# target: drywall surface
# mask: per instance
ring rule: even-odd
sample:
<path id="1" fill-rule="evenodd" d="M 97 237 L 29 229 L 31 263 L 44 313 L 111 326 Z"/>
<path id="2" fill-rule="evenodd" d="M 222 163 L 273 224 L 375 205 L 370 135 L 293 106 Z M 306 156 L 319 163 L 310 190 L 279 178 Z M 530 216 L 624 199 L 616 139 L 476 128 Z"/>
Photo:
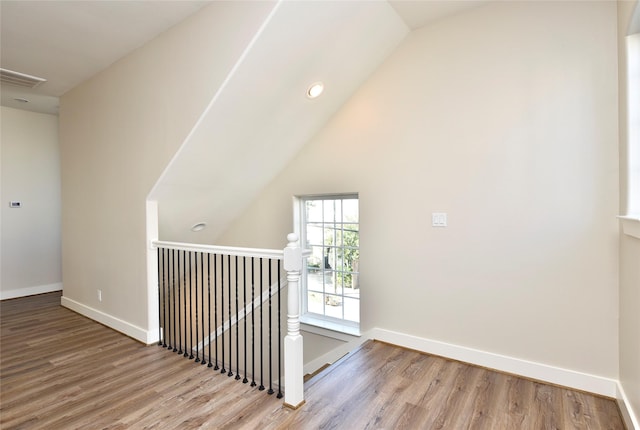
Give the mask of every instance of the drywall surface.
<path id="1" fill-rule="evenodd" d="M 379 328 L 614 379 L 618 376 L 618 179 L 616 4 L 612 2 L 494 2 L 412 32 L 393 54 L 219 239 L 220 244 L 281 248 L 292 225 L 292 195 L 358 191 L 360 198 L 361 246 L 361 331 Z M 431 212 L 448 212 L 448 228 L 432 228 Z"/>
<path id="2" fill-rule="evenodd" d="M 621 386 L 627 399 L 627 408 L 631 408 L 636 420 L 640 419 L 640 239 L 623 233 L 621 228 L 620 239 L 620 275 L 619 308 L 620 317 L 619 324 L 619 378 Z M 636 1 L 620 1 L 618 5 L 619 80 L 620 88 L 619 114 L 620 148 L 620 177 L 621 191 L 620 214 L 627 214 L 628 207 L 627 196 L 627 167 L 629 163 L 628 154 L 628 135 L 629 113 L 627 109 L 628 104 L 627 69 L 627 55 L 626 36 L 640 31 L 640 4 Z"/>
<path id="3" fill-rule="evenodd" d="M 60 109 L 60 138 L 62 159 L 64 303 L 111 326 L 127 328 L 127 333 L 140 339 L 148 329 L 148 315 L 146 219 L 146 198 L 152 187 L 195 123 L 273 5 L 269 2 L 214 2 L 63 96 Z"/>
<path id="4" fill-rule="evenodd" d="M 640 419 L 640 263 L 640 239 L 622 234 L 621 238 L 620 255 L 620 338 L 620 382 L 635 415 L 636 419 Z"/>
<path id="5" fill-rule="evenodd" d="M 256 196 L 260 191 L 328 120 L 395 48 L 408 32 L 408 28 L 387 2 L 321 1 L 280 1 L 273 9 L 218 91 L 175 157 L 159 179 L 149 198 L 159 202 L 159 229 L 162 240 L 184 242 L 211 243 Z M 306 97 L 309 86 L 321 79 L 326 88 L 320 101 Z M 192 226 L 204 222 L 207 228 L 197 232 L 190 231 Z"/>
<path id="6" fill-rule="evenodd" d="M 62 289 L 61 251 L 60 160 L 58 138 L 58 120 L 57 116 L 30 112 L 1 106 L 1 191 L 1 269 L 0 298 L 5 299 L 58 290 Z M 19 202 L 20 208 L 10 208 L 10 201 Z"/>

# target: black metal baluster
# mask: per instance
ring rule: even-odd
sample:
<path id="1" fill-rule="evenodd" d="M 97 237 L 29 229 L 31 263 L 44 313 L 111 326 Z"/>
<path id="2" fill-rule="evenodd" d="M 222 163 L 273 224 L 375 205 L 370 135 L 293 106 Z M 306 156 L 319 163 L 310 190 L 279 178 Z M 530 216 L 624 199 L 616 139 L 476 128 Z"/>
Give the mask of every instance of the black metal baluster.
<path id="1" fill-rule="evenodd" d="M 177 311 L 177 315 L 176 322 L 177 320 L 178 338 L 178 349 L 177 353 L 181 355 L 183 354 L 182 347 L 182 331 L 180 314 L 181 306 L 181 293 L 182 285 L 180 282 L 181 277 L 180 276 L 181 272 L 180 267 L 181 269 L 180 256 L 185 252 L 178 250 L 178 269 L 177 273 L 178 283 L 178 288 Z M 183 269 L 184 272 L 184 266 Z"/>
<path id="2" fill-rule="evenodd" d="M 277 302 L 278 308 L 278 391 L 277 398 L 283 398 L 282 387 L 282 377 L 281 348 L 282 344 L 281 325 L 281 263 L 278 259 L 277 288 L 277 294 L 278 298 Z"/>
<path id="3" fill-rule="evenodd" d="M 195 266 L 195 291 L 194 289 L 195 296 L 195 346 L 196 352 L 195 359 L 195 363 L 200 363 L 199 352 L 199 346 L 198 348 L 199 340 L 199 330 L 198 307 L 198 254 L 196 251 L 194 260 Z"/>
<path id="4" fill-rule="evenodd" d="M 221 288 L 221 308 L 222 306 L 221 313 L 221 353 L 222 357 L 221 364 L 221 373 L 223 374 L 227 372 L 225 368 L 225 356 L 224 333 L 225 332 L 224 327 L 225 323 L 224 318 L 224 286 L 225 282 L 224 273 L 224 255 L 221 255 L 221 281 L 222 279 Z"/>
<path id="5" fill-rule="evenodd" d="M 170 314 L 171 310 L 170 305 L 170 292 L 171 294 L 170 285 L 170 250 L 166 249 L 164 251 L 165 277 L 166 275 L 165 290 L 165 303 L 166 315 L 164 331 L 164 338 L 163 347 L 170 348 L 166 341 L 170 341 Z"/>
<path id="6" fill-rule="evenodd" d="M 244 304 L 243 302 L 244 308 L 244 338 L 243 336 L 244 342 L 244 374 L 243 383 L 248 383 L 247 372 L 247 312 L 247 300 L 246 279 L 247 275 L 246 266 L 246 257 L 243 257 L 243 294 Z"/>
<path id="7" fill-rule="evenodd" d="M 228 338 L 229 340 L 229 364 L 230 368 L 227 376 L 233 376 L 232 367 L 233 362 L 232 337 L 231 323 L 232 301 L 231 295 L 232 293 L 231 286 L 232 282 L 231 273 L 231 256 L 229 255 L 227 260 L 229 281 L 228 284 L 228 312 L 229 334 Z"/>
<path id="8" fill-rule="evenodd" d="M 214 317 L 215 333 L 214 337 L 215 345 L 215 363 L 214 370 L 219 370 L 218 361 L 218 312 L 217 289 L 218 284 L 217 269 L 217 259 L 214 253 Z"/>
<path id="9" fill-rule="evenodd" d="M 172 254 L 174 275 L 174 292 L 173 296 L 174 302 L 174 312 L 173 319 L 174 323 L 173 326 L 174 330 L 173 335 L 173 353 L 178 351 L 177 345 L 178 341 L 179 323 L 179 312 L 176 310 L 179 309 L 179 305 L 176 299 L 176 294 L 179 294 L 180 273 L 179 270 L 179 251 L 173 250 Z M 176 256 L 177 258 L 177 267 L 176 269 Z"/>
<path id="10" fill-rule="evenodd" d="M 171 257 L 172 279 L 172 298 L 173 316 L 170 312 L 170 319 L 169 323 L 171 327 L 170 336 L 170 342 L 168 346 L 168 350 L 172 348 L 172 343 L 175 343 L 175 295 L 176 294 L 175 287 L 175 250 L 171 249 Z M 173 325 L 171 322 L 173 319 Z"/>
<path id="11" fill-rule="evenodd" d="M 269 258 L 268 269 L 268 291 L 269 295 L 268 312 L 269 317 L 268 330 L 268 339 L 269 353 L 268 357 L 269 365 L 269 387 L 268 394 L 270 395 L 274 393 L 272 385 L 273 383 L 272 370 L 272 312 L 272 264 L 273 260 Z"/>
<path id="12" fill-rule="evenodd" d="M 191 271 L 188 269 L 187 262 L 187 251 L 182 251 L 182 285 L 184 285 L 184 290 L 182 306 L 182 313 L 184 316 L 183 320 L 184 328 L 184 351 L 178 351 L 178 354 L 182 354 L 183 357 L 186 357 L 190 354 L 186 351 L 189 347 L 188 341 L 189 331 L 188 333 L 189 321 L 191 320 L 191 316 L 187 312 L 187 291 L 189 291 L 189 287 L 187 283 L 187 272 Z M 189 272 L 189 277 L 191 275 Z"/>
<path id="13" fill-rule="evenodd" d="M 164 263 L 164 257 L 165 251 L 163 247 L 162 252 L 162 313 L 162 337 L 158 345 L 165 347 L 167 346 L 167 320 L 166 316 L 167 306 L 167 294 L 166 290 L 167 288 L 167 284 L 165 281 L 166 271 L 166 267 Z"/>
<path id="14" fill-rule="evenodd" d="M 264 368 L 263 355 L 263 302 L 262 298 L 264 281 L 263 283 L 263 259 L 261 256 L 260 261 L 260 327 L 259 325 L 260 333 L 260 383 L 259 390 L 261 391 L 265 389 L 263 382 L 263 373 Z"/>
<path id="15" fill-rule="evenodd" d="M 211 346 L 212 339 L 211 338 L 211 277 L 211 254 L 207 254 L 207 284 L 208 302 L 207 300 L 208 308 L 208 334 L 209 332 L 208 338 L 209 342 L 208 343 L 208 368 L 213 366 L 211 359 L 212 359 Z"/>
<path id="16" fill-rule="evenodd" d="M 251 386 L 256 386 L 255 375 L 255 309 L 254 305 L 255 301 L 255 270 L 254 257 L 251 257 L 251 304 L 252 310 L 251 335 L 252 365 L 252 379 Z"/>
<path id="17" fill-rule="evenodd" d="M 206 338 L 205 335 L 205 322 L 204 299 L 204 253 L 200 253 L 201 267 L 201 321 L 202 327 L 201 325 L 202 331 L 202 354 L 201 365 L 206 364 L 204 344 Z"/>
<path id="18" fill-rule="evenodd" d="M 182 307 L 184 315 L 184 351 L 182 355 L 184 357 L 189 357 L 189 351 L 188 351 L 190 342 L 189 339 L 189 324 L 191 320 L 191 316 L 187 310 L 187 300 L 191 295 L 189 284 L 187 284 L 187 272 L 189 275 L 189 281 L 191 281 L 191 253 L 189 253 L 189 264 L 187 267 L 187 251 L 183 251 L 182 256 L 182 264 L 184 267 L 182 277 L 182 282 L 184 286 L 184 302 L 182 303 Z"/>
<path id="19" fill-rule="evenodd" d="M 235 289 L 236 319 L 236 375 L 235 379 L 237 380 L 241 379 L 239 367 L 239 360 L 240 356 L 239 347 L 239 327 L 240 323 L 238 317 L 239 319 L 239 296 L 238 298 L 239 291 L 238 268 L 238 257 L 236 254 L 235 259 Z"/>
<path id="20" fill-rule="evenodd" d="M 157 273 L 158 301 L 158 334 L 159 338 L 158 345 L 162 345 L 162 338 L 161 329 L 162 325 L 161 314 L 161 276 L 160 253 L 160 249 L 158 246 L 156 258 L 158 271 Z"/>
<path id="21" fill-rule="evenodd" d="M 193 273 L 192 264 L 192 256 L 193 252 L 191 250 L 189 253 L 189 325 L 188 323 L 190 333 L 189 338 L 189 359 L 194 359 L 193 352 L 193 331 L 192 322 L 191 318 L 193 313 L 192 280 L 192 271 Z"/>

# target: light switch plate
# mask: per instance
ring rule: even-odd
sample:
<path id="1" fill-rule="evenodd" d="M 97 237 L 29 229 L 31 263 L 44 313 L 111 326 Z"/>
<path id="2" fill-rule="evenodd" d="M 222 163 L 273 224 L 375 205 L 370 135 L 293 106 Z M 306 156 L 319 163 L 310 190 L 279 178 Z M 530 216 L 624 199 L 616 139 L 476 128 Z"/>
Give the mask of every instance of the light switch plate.
<path id="1" fill-rule="evenodd" d="M 432 226 L 435 227 L 446 227 L 447 225 L 447 213 L 434 213 L 436 212 L 432 213 Z"/>

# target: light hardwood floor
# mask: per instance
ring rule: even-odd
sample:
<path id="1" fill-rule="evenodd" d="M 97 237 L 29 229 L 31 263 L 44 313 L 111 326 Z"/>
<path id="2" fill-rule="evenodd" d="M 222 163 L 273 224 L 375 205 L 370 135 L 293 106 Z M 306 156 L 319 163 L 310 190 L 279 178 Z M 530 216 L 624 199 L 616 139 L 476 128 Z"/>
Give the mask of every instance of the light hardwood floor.
<path id="1" fill-rule="evenodd" d="M 8 429 L 292 429 L 624 429 L 616 404 L 613 400 L 548 385 L 489 370 L 372 341 L 305 383 L 306 404 L 298 410 L 283 409 L 281 400 L 157 346 L 146 346 L 59 306 L 60 295 L 53 293 L 33 297 L 3 301 L 0 307 L 0 428 Z"/>

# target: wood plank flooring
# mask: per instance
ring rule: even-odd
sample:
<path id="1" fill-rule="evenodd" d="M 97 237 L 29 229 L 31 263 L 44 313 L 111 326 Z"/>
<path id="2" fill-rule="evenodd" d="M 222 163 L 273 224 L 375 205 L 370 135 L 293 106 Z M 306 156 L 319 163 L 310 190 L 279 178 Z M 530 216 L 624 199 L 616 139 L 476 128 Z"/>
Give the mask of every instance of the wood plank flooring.
<path id="1" fill-rule="evenodd" d="M 355 429 L 625 429 L 614 400 L 544 384 L 489 370 L 372 341 L 305 383 L 306 404 L 296 411 L 281 406 L 283 401 L 157 346 L 146 346 L 59 306 L 60 294 L 54 293 L 0 302 L 0 429 L 11 429 Z"/>

